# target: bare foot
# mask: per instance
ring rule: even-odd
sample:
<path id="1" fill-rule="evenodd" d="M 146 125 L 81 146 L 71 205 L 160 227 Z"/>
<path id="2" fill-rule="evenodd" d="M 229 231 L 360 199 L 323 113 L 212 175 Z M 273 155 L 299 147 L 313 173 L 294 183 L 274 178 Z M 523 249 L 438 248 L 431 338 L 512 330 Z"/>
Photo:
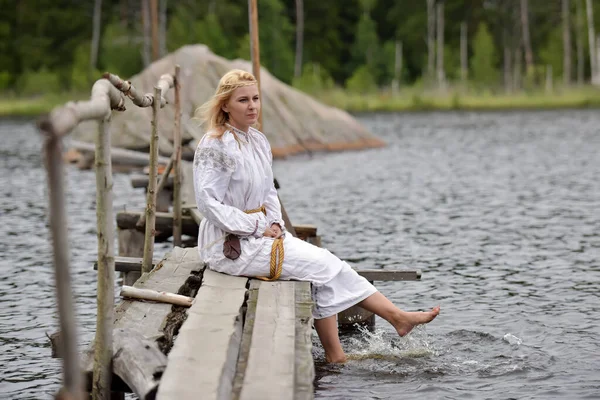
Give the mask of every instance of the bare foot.
<path id="1" fill-rule="evenodd" d="M 400 336 L 405 336 L 417 325 L 428 323 L 432 321 L 440 312 L 440 306 L 435 306 L 431 311 L 427 312 L 408 312 L 402 311 L 397 315 L 392 324 L 395 328 Z"/>
<path id="2" fill-rule="evenodd" d="M 331 356 L 328 354 L 326 354 L 326 361 L 329 363 L 345 363 L 347 360 L 347 358 L 345 354 L 343 353 L 337 355 Z"/>

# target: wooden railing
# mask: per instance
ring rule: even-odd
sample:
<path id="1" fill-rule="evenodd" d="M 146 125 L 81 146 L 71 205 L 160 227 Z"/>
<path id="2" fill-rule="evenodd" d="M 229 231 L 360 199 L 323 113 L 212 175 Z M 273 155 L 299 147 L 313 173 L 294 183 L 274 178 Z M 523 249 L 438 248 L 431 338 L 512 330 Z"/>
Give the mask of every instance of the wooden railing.
<path id="1" fill-rule="evenodd" d="M 85 399 L 83 381 L 78 352 L 78 343 L 70 271 L 67 220 L 64 184 L 64 165 L 62 155 L 62 138 L 67 135 L 81 122 L 91 120 L 98 121 L 95 154 L 96 182 L 97 186 L 97 227 L 98 245 L 97 322 L 94 346 L 94 374 L 92 386 L 93 399 L 110 399 L 111 362 L 113 354 L 112 327 L 114 319 L 114 275 L 115 271 L 112 164 L 111 159 L 110 127 L 112 111 L 125 111 L 125 95 L 138 107 L 152 107 L 153 113 L 150 146 L 150 171 L 145 218 L 145 239 L 142 272 L 149 272 L 152 268 L 155 225 L 157 185 L 158 153 L 158 122 L 161 108 L 167 104 L 164 96 L 169 89 L 175 87 L 174 149 L 168 170 L 161 179 L 165 180 L 172 169 L 175 181 L 173 234 L 176 244 L 181 242 L 181 148 L 179 82 L 179 66 L 175 66 L 175 73 L 162 75 L 154 88 L 154 93 L 141 94 L 131 83 L 107 72 L 93 85 L 90 100 L 66 103 L 39 119 L 38 127 L 45 139 L 44 146 L 49 192 L 49 215 L 60 329 L 59 350 L 63 355 L 63 383 L 58 398 L 81 400 Z"/>

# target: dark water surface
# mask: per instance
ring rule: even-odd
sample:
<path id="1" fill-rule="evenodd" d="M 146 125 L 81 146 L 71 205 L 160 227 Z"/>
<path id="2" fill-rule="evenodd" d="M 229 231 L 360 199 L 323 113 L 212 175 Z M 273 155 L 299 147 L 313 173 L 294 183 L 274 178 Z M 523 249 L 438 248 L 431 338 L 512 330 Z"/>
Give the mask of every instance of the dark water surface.
<path id="1" fill-rule="evenodd" d="M 430 325 L 418 329 L 405 338 L 398 338 L 386 322 L 378 319 L 376 331 L 343 335 L 343 344 L 351 360 L 344 366 L 317 365 L 316 399 L 600 399 L 600 142 L 600 114 L 595 111 L 512 113 L 440 113 L 360 116 L 361 121 L 389 144 L 385 149 L 301 157 L 275 163 L 275 173 L 282 186 L 280 194 L 293 222 L 316 224 L 327 248 L 360 268 L 421 269 L 424 275 L 421 282 L 380 282 L 375 285 L 403 309 L 419 311 L 440 303 L 443 313 Z M 46 219 L 47 202 L 45 174 L 39 154 L 40 140 L 31 123 L 2 121 L 0 125 L 0 290 L 0 398 L 49 399 L 60 383 L 60 363 L 52 358 L 45 332 L 55 332 L 57 324 Z M 92 339 L 95 321 L 95 273 L 91 267 L 96 253 L 95 218 L 95 183 L 92 171 L 68 170 L 70 227 L 75 289 L 82 347 Z M 142 191 L 131 189 L 127 175 L 115 175 L 115 208 L 140 208 L 144 201 Z M 317 359 L 323 351 L 316 347 Z"/>

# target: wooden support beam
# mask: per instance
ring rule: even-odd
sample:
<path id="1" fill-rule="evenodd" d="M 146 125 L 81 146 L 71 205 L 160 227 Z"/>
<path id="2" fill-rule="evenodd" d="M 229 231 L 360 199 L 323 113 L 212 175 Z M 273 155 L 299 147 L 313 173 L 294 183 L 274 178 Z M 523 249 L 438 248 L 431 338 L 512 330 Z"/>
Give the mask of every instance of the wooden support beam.
<path id="1" fill-rule="evenodd" d="M 139 229 L 136 225 L 143 211 L 138 211 L 136 212 L 118 212 L 116 217 L 117 221 L 117 227 L 121 229 L 135 229 L 140 231 L 144 231 L 143 227 Z M 161 232 L 165 232 L 167 233 L 172 232 L 173 220 L 173 213 L 156 212 L 155 217 L 155 230 Z M 198 236 L 198 224 L 189 216 L 182 216 L 182 228 L 183 234 L 191 236 Z"/>
<path id="2" fill-rule="evenodd" d="M 357 270 L 356 272 L 370 281 L 413 281 L 421 279 L 421 270 L 407 271 L 409 270 L 390 270 L 368 269 L 363 270 Z M 115 271 L 122 272 L 140 271 L 142 259 L 138 257 L 123 257 L 117 256 L 115 259 Z M 153 260 L 153 265 L 157 263 L 160 260 Z M 198 251 L 195 247 L 194 249 L 190 249 L 190 251 Z M 97 269 L 97 264 L 94 264 L 94 269 Z"/>

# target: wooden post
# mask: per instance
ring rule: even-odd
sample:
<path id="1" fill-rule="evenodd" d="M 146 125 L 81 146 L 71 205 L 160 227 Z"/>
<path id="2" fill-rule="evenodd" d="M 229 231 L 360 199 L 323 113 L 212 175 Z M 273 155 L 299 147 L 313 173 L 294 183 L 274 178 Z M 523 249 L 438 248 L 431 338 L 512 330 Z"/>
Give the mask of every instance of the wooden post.
<path id="1" fill-rule="evenodd" d="M 175 112 L 173 141 L 174 139 L 173 172 L 174 183 L 173 194 L 173 245 L 181 247 L 182 223 L 181 184 L 181 156 L 182 152 L 181 141 L 181 105 L 180 92 L 181 88 L 180 83 L 180 65 L 175 65 L 175 77 L 174 81 L 175 93 Z"/>
<path id="2" fill-rule="evenodd" d="M 83 377 L 80 367 L 77 341 L 77 337 L 70 272 L 67 221 L 65 209 L 64 192 L 64 170 L 60 139 L 57 135 L 49 133 L 44 144 L 46 156 L 49 192 L 49 218 L 50 230 L 54 248 L 53 255 L 57 302 L 58 306 L 60 330 L 59 351 L 63 356 L 63 386 L 61 390 L 68 399 L 83 400 Z"/>
<path id="3" fill-rule="evenodd" d="M 249 8 L 250 45 L 251 49 L 251 54 L 253 75 L 254 75 L 258 83 L 259 92 L 260 94 L 260 59 L 259 38 L 258 15 L 257 3 L 256 0 L 248 0 Z M 295 231 L 279 198 L 282 212 L 282 217 L 289 233 L 296 237 Z M 262 131 L 263 128 L 262 109 L 259 118 L 259 125 Z"/>
<path id="4" fill-rule="evenodd" d="M 248 0 L 249 8 L 249 19 L 250 39 L 250 43 L 252 66 L 253 75 L 254 75 L 258 83 L 259 95 L 260 93 L 260 59 L 259 36 L 258 15 L 257 0 Z M 261 130 L 262 128 L 262 109 L 258 120 Z"/>
<path id="5" fill-rule="evenodd" d="M 63 386 L 60 395 L 70 399 L 78 400 L 83 399 L 83 376 L 80 369 L 76 330 L 75 324 L 69 262 L 68 233 L 64 197 L 64 175 L 63 160 L 60 141 L 62 136 L 67 135 L 80 121 L 107 118 L 110 114 L 111 109 L 124 110 L 124 100 L 121 95 L 108 80 L 100 79 L 93 85 L 90 101 L 76 102 L 71 102 L 56 108 L 47 116 L 42 117 L 38 122 L 38 127 L 46 136 L 44 147 L 46 154 L 46 164 L 48 175 L 49 197 L 50 230 L 53 243 L 53 256 L 56 284 L 56 290 L 61 334 L 59 342 L 59 349 L 63 357 Z"/>
<path id="6" fill-rule="evenodd" d="M 158 115 L 160 110 L 162 91 L 160 87 L 156 86 L 154 88 L 153 110 L 152 131 L 150 143 L 150 151 L 149 179 L 147 195 L 146 220 L 144 250 L 142 269 L 142 273 L 146 273 L 152 271 L 152 261 L 154 245 L 155 225 L 156 199 L 157 177 L 158 141 Z"/>
<path id="7" fill-rule="evenodd" d="M 111 379 L 112 375 L 111 366 L 113 352 L 112 339 L 112 327 L 114 319 L 114 229 L 113 222 L 112 177 L 110 129 L 110 113 L 109 116 L 99 122 L 96 143 L 95 165 L 96 169 L 97 203 L 98 268 L 97 293 L 97 310 L 96 333 L 94 347 L 94 366 L 92 390 L 92 399 L 111 399 Z"/>

